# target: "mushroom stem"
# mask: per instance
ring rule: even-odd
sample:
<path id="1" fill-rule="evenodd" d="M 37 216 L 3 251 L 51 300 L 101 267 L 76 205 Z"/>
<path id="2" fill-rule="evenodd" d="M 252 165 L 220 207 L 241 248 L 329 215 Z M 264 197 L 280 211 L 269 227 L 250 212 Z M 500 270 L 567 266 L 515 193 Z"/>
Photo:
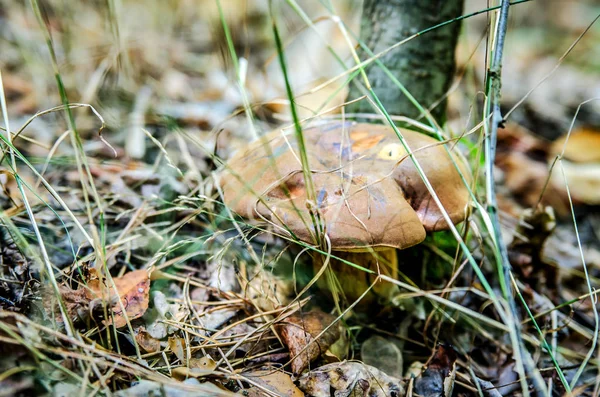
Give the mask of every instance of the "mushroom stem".
<path id="1" fill-rule="evenodd" d="M 378 274 L 384 275 L 396 279 L 398 274 L 396 248 L 379 248 L 374 251 L 363 252 L 345 251 L 333 251 L 333 255 L 341 259 L 331 258 L 329 264 L 331 272 L 337 280 L 339 288 L 350 303 L 356 300 L 373 284 L 371 292 L 365 295 L 359 304 L 362 306 L 373 303 L 379 300 L 387 301 L 397 289 L 395 285 L 383 280 L 377 280 Z M 313 254 L 313 263 L 315 274 L 322 267 L 325 259 L 322 254 Z M 329 277 L 322 277 L 318 282 L 319 287 L 323 289 L 328 287 L 333 288 L 328 281 Z M 350 262 L 374 272 L 375 274 L 367 272 L 343 262 Z"/>

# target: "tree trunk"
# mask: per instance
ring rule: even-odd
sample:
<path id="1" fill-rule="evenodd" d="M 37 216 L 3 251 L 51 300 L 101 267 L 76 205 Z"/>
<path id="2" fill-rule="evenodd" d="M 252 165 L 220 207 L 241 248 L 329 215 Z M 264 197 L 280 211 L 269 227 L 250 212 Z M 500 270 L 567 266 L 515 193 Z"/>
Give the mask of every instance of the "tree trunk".
<path id="1" fill-rule="evenodd" d="M 441 124 L 445 121 L 446 100 L 441 100 L 449 88 L 455 71 L 455 49 L 460 27 L 460 23 L 456 22 L 431 31 L 402 45 L 380 58 L 383 63 L 399 80 L 425 109 L 435 106 L 431 111 L 434 118 Z M 364 0 L 360 39 L 375 54 L 420 31 L 460 16 L 463 8 L 463 0 Z M 388 112 L 392 114 L 407 116 L 415 119 L 421 116 L 420 112 L 388 77 L 381 68 L 373 63 L 367 69 L 367 76 L 375 92 Z M 349 107 L 349 111 L 373 113 L 372 105 L 367 101 L 361 101 Z M 356 84 L 350 90 L 349 99 L 354 99 L 364 94 Z M 362 49 L 359 54 L 362 61 L 370 57 Z M 358 76 L 354 81 L 360 81 Z"/>

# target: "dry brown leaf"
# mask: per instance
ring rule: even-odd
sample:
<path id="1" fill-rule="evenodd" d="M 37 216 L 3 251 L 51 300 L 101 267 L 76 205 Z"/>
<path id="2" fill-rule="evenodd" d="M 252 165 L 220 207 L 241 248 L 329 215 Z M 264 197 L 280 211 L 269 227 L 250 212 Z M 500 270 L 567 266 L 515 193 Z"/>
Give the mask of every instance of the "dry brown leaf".
<path id="1" fill-rule="evenodd" d="M 4 88 L 7 98 L 12 98 L 11 110 L 14 114 L 33 113 L 38 110 L 38 101 L 31 81 L 11 73 L 9 73 L 3 76 L 3 82 Z"/>
<path id="2" fill-rule="evenodd" d="M 211 370 L 205 370 L 200 368 L 178 367 L 171 370 L 171 374 L 174 379 L 181 381 L 191 378 L 200 378 L 211 374 L 214 372 Z"/>
<path id="3" fill-rule="evenodd" d="M 556 156 L 560 155 L 564 152 L 563 159 L 560 167 L 555 167 L 552 173 L 552 186 L 566 195 L 566 184 L 568 184 L 569 192 L 574 201 L 591 205 L 600 205 L 600 130 L 589 128 L 582 128 L 560 138 L 553 142 L 548 158 L 550 164 L 554 161 Z"/>
<path id="4" fill-rule="evenodd" d="M 569 192 L 575 204 L 600 205 L 600 163 L 585 163 L 583 164 L 571 162 L 564 160 L 561 165 L 561 169 L 557 168 L 552 172 L 552 183 L 555 189 L 562 191 L 565 195 L 568 184 Z"/>
<path id="5" fill-rule="evenodd" d="M 551 158 L 564 152 L 564 158 L 575 163 L 596 163 L 600 162 L 600 130 L 596 130 L 591 128 L 582 128 L 572 132 L 570 135 L 565 135 L 552 143 L 551 152 Z"/>
<path id="6" fill-rule="evenodd" d="M 118 298 L 114 293 L 114 289 L 105 278 L 101 277 L 95 278 L 88 281 L 86 291 L 87 298 L 91 300 L 100 298 L 107 302 L 111 302 L 112 310 L 112 317 L 104 321 L 106 325 L 113 324 L 116 328 L 120 328 L 126 325 L 127 321 L 122 312 L 122 307 L 118 300 L 119 297 L 125 310 L 127 317 L 130 321 L 140 317 L 145 313 L 148 307 L 150 282 L 150 279 L 147 271 L 142 269 L 130 272 L 120 277 L 113 278 L 114 284 L 118 293 Z"/>
<path id="7" fill-rule="evenodd" d="M 502 210 L 517 216 L 521 206 L 530 207 L 535 207 L 541 199 L 543 205 L 551 205 L 560 213 L 564 213 L 566 209 L 565 195 L 551 185 L 546 186 L 546 182 L 549 176 L 548 165 L 545 160 L 548 154 L 549 146 L 548 142 L 532 134 L 529 130 L 515 123 L 507 123 L 506 128 L 498 131 L 498 153 L 495 164 L 502 172 L 503 180 L 502 186 L 509 191 L 499 195 L 499 203 Z"/>
<path id="8" fill-rule="evenodd" d="M 209 356 L 205 356 L 201 358 L 194 358 L 190 359 L 189 363 L 189 367 L 192 368 L 196 368 L 208 371 L 213 371 L 217 366 L 215 361 Z"/>
<path id="9" fill-rule="evenodd" d="M 316 340 L 315 338 L 328 326 L 335 320 L 334 316 L 318 311 L 313 311 L 306 313 L 292 316 L 288 318 L 281 324 L 277 325 L 277 329 L 283 341 L 290 351 L 290 354 L 293 359 L 291 366 L 293 373 L 298 374 L 308 367 L 311 362 L 327 351 L 327 350 L 335 341 L 339 339 L 341 334 L 339 325 L 335 324 Z"/>
<path id="10" fill-rule="evenodd" d="M 172 377 L 177 380 L 182 381 L 191 378 L 200 378 L 204 376 L 208 375 L 212 373 L 212 371 L 206 371 L 196 368 L 183 367 L 179 367 L 173 369 L 171 373 Z"/>
<path id="11" fill-rule="evenodd" d="M 564 152 L 561 168 L 555 167 L 552 174 L 553 187 L 566 194 L 566 184 L 568 184 L 569 192 L 574 201 L 591 205 L 600 205 L 600 130 L 589 128 L 582 128 L 560 138 L 553 142 L 549 156 L 549 162 L 553 162 L 556 157 Z"/>
<path id="12" fill-rule="evenodd" d="M 86 285 L 74 290 L 66 285 L 61 285 L 59 288 L 62 299 L 65 304 L 68 314 L 72 321 L 85 320 L 93 316 L 103 304 L 108 304 L 111 308 L 110 318 L 103 321 L 105 325 L 112 324 L 118 328 L 125 326 L 127 322 L 118 299 L 120 298 L 128 319 L 132 320 L 140 317 L 144 314 L 148 307 L 150 281 L 147 270 L 139 270 L 128 273 L 121 277 L 113 278 L 118 295 L 109 284 L 107 279 L 102 276 L 94 269 L 89 269 L 86 275 Z M 62 323 L 62 318 L 58 315 L 56 319 Z M 49 312 L 53 309 L 48 306 Z"/>
<path id="13" fill-rule="evenodd" d="M 248 373 L 244 373 L 244 376 L 263 387 L 281 396 L 298 397 L 303 397 L 304 393 L 296 387 L 289 375 L 283 372 L 275 370 L 261 370 Z M 265 392 L 258 387 L 255 386 L 247 390 L 248 397 L 255 397 L 264 396 Z"/>
<path id="14" fill-rule="evenodd" d="M 182 338 L 174 337 L 170 337 L 168 340 L 168 344 L 170 349 L 180 361 L 183 364 L 185 364 L 187 360 L 186 361 L 185 346 L 185 340 Z"/>
<path id="15" fill-rule="evenodd" d="M 136 342 L 145 352 L 150 353 L 160 351 L 160 341 L 149 334 L 144 327 L 140 327 L 136 330 L 135 337 Z"/>
<path id="16" fill-rule="evenodd" d="M 193 358 L 189 360 L 188 366 L 175 368 L 171 371 L 172 377 L 178 380 L 184 380 L 190 378 L 199 378 L 213 373 L 217 366 L 215 361 L 209 356 L 205 356 L 201 358 Z M 183 339 L 181 338 L 170 338 L 169 341 L 170 346 L 172 341 L 175 348 L 179 350 L 179 347 L 182 347 Z M 180 351 L 181 355 L 184 352 Z"/>
<path id="17" fill-rule="evenodd" d="M 80 320 L 84 320 L 89 316 L 90 302 L 86 293 L 83 289 L 74 290 L 62 284 L 59 288 L 60 293 L 66 308 L 69 318 L 74 322 Z M 56 320 L 62 323 L 63 321 L 60 312 L 56 312 Z M 48 300 L 43 301 L 51 303 L 52 299 Z M 50 307 L 46 308 L 50 310 Z"/>

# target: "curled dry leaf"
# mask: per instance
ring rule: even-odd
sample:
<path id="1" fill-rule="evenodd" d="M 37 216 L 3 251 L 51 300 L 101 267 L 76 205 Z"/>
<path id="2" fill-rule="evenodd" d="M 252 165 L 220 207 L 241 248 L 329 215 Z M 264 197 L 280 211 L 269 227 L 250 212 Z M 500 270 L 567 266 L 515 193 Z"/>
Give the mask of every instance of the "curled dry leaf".
<path id="1" fill-rule="evenodd" d="M 168 344 L 170 349 L 175 355 L 181 363 L 186 364 L 187 360 L 186 359 L 186 350 L 185 341 L 183 338 L 173 337 L 168 338 Z"/>
<path id="2" fill-rule="evenodd" d="M 188 366 L 184 367 L 180 367 L 173 369 L 171 373 L 174 379 L 180 380 L 184 380 L 190 378 L 199 378 L 213 373 L 217 366 L 215 361 L 209 356 L 205 356 L 201 358 L 193 358 L 189 360 Z"/>
<path id="3" fill-rule="evenodd" d="M 289 375 L 283 372 L 276 370 L 260 370 L 242 374 L 248 379 L 262 387 L 269 390 L 277 395 L 293 397 L 303 397 L 304 395 L 301 390 L 297 388 Z M 257 397 L 266 395 L 264 391 L 260 387 L 254 386 L 247 390 L 247 397 Z"/>
<path id="4" fill-rule="evenodd" d="M 328 349 L 334 342 L 340 338 L 340 328 L 338 324 L 332 326 L 317 339 L 317 336 L 335 320 L 334 316 L 318 311 L 313 311 L 306 313 L 289 317 L 276 327 L 283 341 L 290 351 L 290 354 L 293 359 L 291 366 L 293 373 L 298 374 L 308 367 L 310 363 L 316 359 Z"/>
<path id="5" fill-rule="evenodd" d="M 194 358 L 190 359 L 189 366 L 190 368 L 201 369 L 207 371 L 213 371 L 217 366 L 216 362 L 209 356 L 208 355 L 200 358 Z"/>
<path id="6" fill-rule="evenodd" d="M 135 338 L 136 342 L 144 351 L 148 353 L 152 353 L 160 351 L 160 341 L 148 333 L 144 327 L 138 327 L 135 333 Z"/>
<path id="7" fill-rule="evenodd" d="M 303 376 L 299 379 L 299 387 L 308 395 L 316 397 L 328 397 L 332 395 L 343 397 L 351 396 L 388 397 L 397 397 L 404 396 L 405 392 L 405 384 L 399 379 L 391 377 L 374 367 L 357 362 L 341 362 L 326 365 L 311 371 Z"/>
<path id="8" fill-rule="evenodd" d="M 117 329 L 124 326 L 128 323 L 122 310 L 124 306 L 127 317 L 130 321 L 139 318 L 144 314 L 148 307 L 150 281 L 147 270 L 137 270 L 112 279 L 116 288 L 117 294 L 106 278 L 100 275 L 93 268 L 87 275 L 86 285 L 74 290 L 64 285 L 60 286 L 60 292 L 70 318 L 75 321 L 81 319 L 85 320 L 105 304 L 112 308 L 108 319 L 104 320 L 105 325 L 113 324 Z M 61 323 L 63 318 L 57 318 Z"/>
<path id="9" fill-rule="evenodd" d="M 113 278 L 114 284 L 119 295 L 115 297 L 115 291 L 105 278 L 101 277 L 89 281 L 86 290 L 87 297 L 91 300 L 101 298 L 106 302 L 110 302 L 112 307 L 112 316 L 104 322 L 107 325 L 112 323 L 116 328 L 120 328 L 126 325 L 127 321 L 122 311 L 122 307 L 118 300 L 120 298 L 122 304 L 125 309 L 125 314 L 130 321 L 141 317 L 146 311 L 148 307 L 150 282 L 150 279 L 147 271 L 142 269 L 127 273 L 120 277 Z"/>
<path id="10" fill-rule="evenodd" d="M 88 299 L 85 289 L 80 289 L 74 290 L 62 284 L 59 288 L 60 294 L 65 305 L 69 317 L 71 321 L 76 322 L 79 320 L 85 320 L 89 317 L 90 311 L 90 305 L 91 301 Z M 48 303 L 47 308 L 48 312 L 52 312 L 52 308 L 49 306 L 55 303 L 52 299 L 48 299 L 43 302 Z M 56 320 L 61 323 L 63 322 L 60 312 L 54 311 L 56 314 Z M 50 297 L 53 291 L 48 291 L 47 293 Z"/>

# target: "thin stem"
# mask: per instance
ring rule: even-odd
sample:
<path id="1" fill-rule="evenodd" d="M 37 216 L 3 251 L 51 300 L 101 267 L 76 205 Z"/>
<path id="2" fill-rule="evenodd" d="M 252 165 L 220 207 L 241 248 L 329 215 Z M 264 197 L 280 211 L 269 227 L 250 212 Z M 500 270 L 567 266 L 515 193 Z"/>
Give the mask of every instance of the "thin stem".
<path id="1" fill-rule="evenodd" d="M 288 74 L 287 66 L 282 42 L 274 15 L 271 1 L 269 5 L 271 16 L 273 34 L 276 46 L 279 61 L 285 83 L 286 91 L 290 104 L 290 110 L 295 130 L 295 135 L 298 147 L 304 180 L 307 202 L 310 206 L 316 203 L 315 194 L 315 190 L 312 177 L 312 172 L 309 162 L 303 132 L 297 112 L 293 93 Z M 314 229 L 315 235 L 314 234 L 315 244 L 323 245 L 322 235 L 324 232 L 322 223 L 320 221 L 318 212 L 311 209 L 309 212 Z"/>
<path id="2" fill-rule="evenodd" d="M 502 0 L 497 22 L 491 63 L 488 72 L 486 88 L 486 113 L 484 119 L 491 115 L 488 132 L 485 136 L 486 170 L 486 182 L 487 212 L 493 225 L 496 262 L 498 267 L 500 287 L 507 302 L 509 311 L 514 320 L 509 323 L 514 330 L 510 333 L 515 356 L 516 368 L 520 376 L 520 381 L 523 394 L 528 395 L 528 387 L 527 380 L 524 376 L 525 372 L 530 376 L 534 384 L 536 392 L 541 395 L 546 395 L 546 387 L 524 345 L 521 333 L 519 317 L 511 283 L 511 269 L 506 245 L 502 238 L 494 179 L 494 168 L 498 128 L 502 126 L 503 120 L 500 108 L 500 100 L 502 60 L 510 4 L 509 0 Z"/>
<path id="3" fill-rule="evenodd" d="M 251 106 L 245 87 L 244 81 L 245 79 L 243 69 L 240 65 L 241 63 L 237 55 L 229 26 L 226 21 L 220 0 L 216 1 L 221 22 L 224 32 L 228 48 L 234 68 L 236 79 L 240 93 L 247 121 L 254 140 L 258 139 L 259 136 L 255 128 Z M 243 63 L 245 66 L 245 59 Z"/>

